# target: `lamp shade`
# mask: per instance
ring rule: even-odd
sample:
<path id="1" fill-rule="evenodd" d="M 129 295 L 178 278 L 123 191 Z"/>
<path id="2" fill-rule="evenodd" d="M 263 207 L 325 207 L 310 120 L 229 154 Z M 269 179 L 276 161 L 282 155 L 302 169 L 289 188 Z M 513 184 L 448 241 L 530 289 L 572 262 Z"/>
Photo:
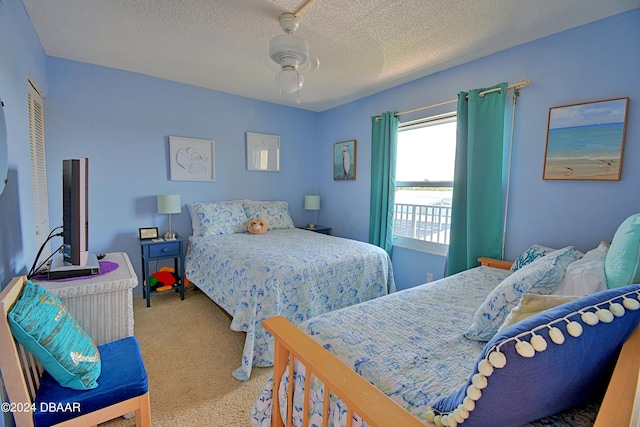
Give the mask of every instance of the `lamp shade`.
<path id="1" fill-rule="evenodd" d="M 299 73 L 297 69 L 293 67 L 282 67 L 281 71 L 276 75 L 276 83 L 279 89 L 286 93 L 293 93 L 301 89 L 304 81 L 303 76 Z"/>
<path id="2" fill-rule="evenodd" d="M 157 195 L 157 212 L 160 214 L 174 214 L 181 213 L 181 200 L 180 195 Z"/>
<path id="3" fill-rule="evenodd" d="M 318 195 L 305 195 L 304 206 L 305 210 L 319 210 L 320 208 L 320 196 Z"/>

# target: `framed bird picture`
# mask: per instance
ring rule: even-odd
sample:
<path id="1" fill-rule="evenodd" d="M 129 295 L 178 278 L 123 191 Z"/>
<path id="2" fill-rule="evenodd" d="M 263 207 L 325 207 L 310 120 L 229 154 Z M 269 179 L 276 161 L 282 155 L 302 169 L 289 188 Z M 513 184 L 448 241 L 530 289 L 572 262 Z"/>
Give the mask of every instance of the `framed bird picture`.
<path id="1" fill-rule="evenodd" d="M 347 141 L 339 142 L 334 144 L 333 157 L 333 174 L 334 180 L 339 181 L 356 180 L 356 140 L 349 140 Z"/>

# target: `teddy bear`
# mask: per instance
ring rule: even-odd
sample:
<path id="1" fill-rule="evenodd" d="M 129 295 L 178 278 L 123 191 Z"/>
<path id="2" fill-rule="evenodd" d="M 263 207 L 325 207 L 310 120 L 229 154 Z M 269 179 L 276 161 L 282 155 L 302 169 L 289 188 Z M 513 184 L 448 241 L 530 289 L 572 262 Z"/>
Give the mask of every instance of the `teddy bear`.
<path id="1" fill-rule="evenodd" d="M 247 228 L 248 228 L 248 232 L 251 234 L 263 234 L 267 232 L 267 228 L 268 228 L 266 221 L 260 218 L 256 218 L 251 220 L 250 221 Z"/>

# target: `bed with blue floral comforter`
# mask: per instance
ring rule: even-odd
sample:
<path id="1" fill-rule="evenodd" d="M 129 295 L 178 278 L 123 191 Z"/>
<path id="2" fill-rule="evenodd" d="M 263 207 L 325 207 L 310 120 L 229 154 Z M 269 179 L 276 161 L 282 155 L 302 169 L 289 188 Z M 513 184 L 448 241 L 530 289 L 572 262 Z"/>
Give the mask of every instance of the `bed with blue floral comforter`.
<path id="1" fill-rule="evenodd" d="M 249 380 L 252 366 L 271 366 L 273 362 L 273 339 L 261 326 L 262 319 L 281 314 L 296 325 L 320 314 L 356 304 L 395 292 L 395 287 L 390 257 L 380 248 L 366 243 L 298 229 L 273 229 L 262 235 L 239 233 L 208 236 L 191 236 L 185 262 L 186 277 L 232 317 L 231 330 L 247 332 L 240 366 L 232 375 L 238 379 Z"/>
<path id="2" fill-rule="evenodd" d="M 486 343 L 467 339 L 464 335 L 478 307 L 486 297 L 510 272 L 489 267 L 478 267 L 431 283 L 401 291 L 389 296 L 325 314 L 302 323 L 299 327 L 359 374 L 416 417 L 423 420 L 430 405 L 439 398 L 453 393 L 465 382 Z M 596 410 L 590 407 L 585 412 L 577 408 L 536 422 L 535 426 L 579 426 L 592 425 Z M 271 425 L 272 384 L 271 379 L 265 386 L 251 412 L 251 422 L 253 426 L 267 427 Z M 324 394 L 322 383 L 311 380 L 310 426 L 322 425 L 323 398 Z M 346 411 L 333 400 L 329 410 L 329 426 L 346 426 Z M 299 392 L 294 394 L 294 425 L 301 425 L 303 403 Z M 304 388 L 304 367 L 296 364 L 295 375 L 296 391 Z M 287 373 L 279 391 L 282 413 L 286 413 Z M 355 417 L 354 426 L 364 424 Z"/>

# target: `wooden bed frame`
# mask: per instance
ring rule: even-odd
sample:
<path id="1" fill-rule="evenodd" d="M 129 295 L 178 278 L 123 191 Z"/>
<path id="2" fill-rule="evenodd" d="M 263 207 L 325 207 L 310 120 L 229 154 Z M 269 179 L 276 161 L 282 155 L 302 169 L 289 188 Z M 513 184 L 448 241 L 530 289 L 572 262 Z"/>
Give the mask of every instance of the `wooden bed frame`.
<path id="1" fill-rule="evenodd" d="M 353 414 L 357 414 L 371 427 L 401 426 L 408 427 L 424 427 L 425 421 L 415 417 L 346 365 L 282 316 L 276 316 L 263 321 L 264 328 L 272 334 L 275 339 L 271 427 L 292 426 L 292 412 L 293 388 L 290 382 L 288 386 L 286 424 L 282 420 L 280 409 L 278 391 L 282 377 L 288 365 L 290 381 L 294 378 L 293 371 L 294 359 L 305 366 L 306 372 L 303 415 L 303 425 L 308 425 L 308 400 L 309 380 L 312 374 L 324 384 L 324 407 L 323 414 L 328 414 L 328 394 L 332 393 L 341 399 L 347 407 L 347 427 L 351 426 Z M 640 427 L 640 395 L 639 391 L 640 367 L 640 327 L 632 333 L 624 344 L 595 422 L 594 427 L 629 426 Z M 508 269 L 512 266 L 510 262 L 482 257 L 478 259 L 483 266 Z M 325 427 L 328 423 L 327 417 L 322 421 Z"/>

